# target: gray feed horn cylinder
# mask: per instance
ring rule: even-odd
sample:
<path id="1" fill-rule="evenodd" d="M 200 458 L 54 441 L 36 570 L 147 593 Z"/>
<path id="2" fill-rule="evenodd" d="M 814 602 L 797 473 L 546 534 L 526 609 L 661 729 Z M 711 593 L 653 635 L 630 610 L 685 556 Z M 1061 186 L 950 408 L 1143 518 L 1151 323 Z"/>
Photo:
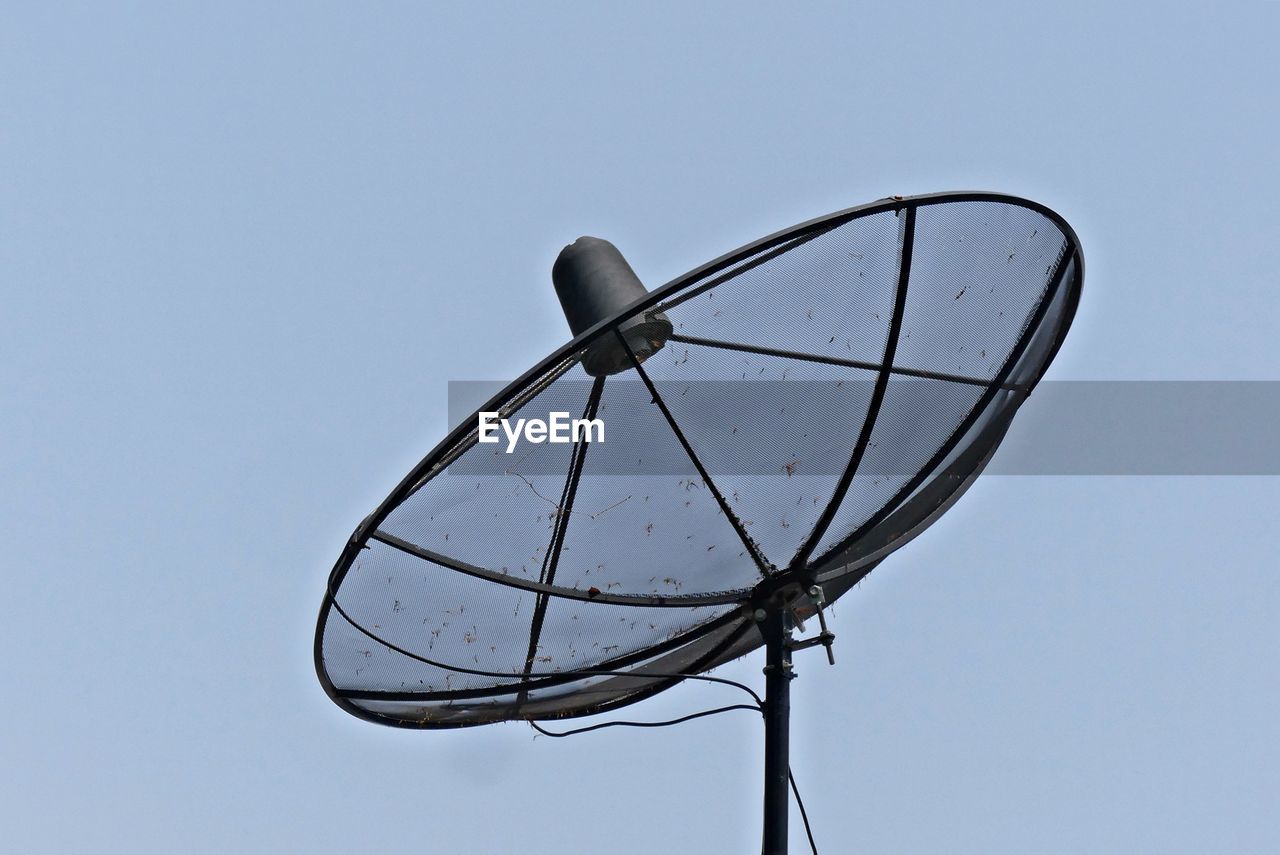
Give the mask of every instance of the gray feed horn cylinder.
<path id="1" fill-rule="evenodd" d="M 559 299 L 573 335 L 577 336 L 599 322 L 614 316 L 649 293 L 618 249 L 609 241 L 584 235 L 562 250 L 553 265 L 552 277 Z M 661 312 L 647 311 L 633 317 L 619 325 L 618 330 L 641 363 L 663 347 L 673 332 L 672 323 Z M 612 331 L 600 337 L 588 347 L 582 361 L 586 373 L 597 377 L 615 374 L 631 367 L 631 361 L 624 347 Z"/>

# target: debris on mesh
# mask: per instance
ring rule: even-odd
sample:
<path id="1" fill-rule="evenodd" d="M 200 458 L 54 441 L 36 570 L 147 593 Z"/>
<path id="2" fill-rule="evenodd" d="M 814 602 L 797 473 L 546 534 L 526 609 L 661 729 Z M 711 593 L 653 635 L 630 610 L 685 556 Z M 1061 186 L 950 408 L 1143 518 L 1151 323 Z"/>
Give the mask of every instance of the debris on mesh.
<path id="1" fill-rule="evenodd" d="M 701 671 L 759 644 L 744 606 L 758 586 L 789 574 L 850 578 L 912 537 L 963 490 L 1044 368 L 1069 324 L 1080 286 L 1079 249 L 1068 229 L 1036 206 L 1005 198 L 968 195 L 901 200 L 816 222 L 653 297 L 674 331 L 659 351 L 621 373 L 593 378 L 567 348 L 528 381 L 502 393 L 497 416 L 544 431 L 485 441 L 479 428 L 462 431 L 420 465 L 411 487 L 392 496 L 359 531 L 335 571 L 319 625 L 317 655 L 327 690 L 348 709 L 379 720 L 423 726 L 449 726 L 534 717 L 547 718 L 610 709 L 671 684 L 628 674 Z M 564 442 L 548 440 L 556 425 L 577 420 L 587 429 Z"/>

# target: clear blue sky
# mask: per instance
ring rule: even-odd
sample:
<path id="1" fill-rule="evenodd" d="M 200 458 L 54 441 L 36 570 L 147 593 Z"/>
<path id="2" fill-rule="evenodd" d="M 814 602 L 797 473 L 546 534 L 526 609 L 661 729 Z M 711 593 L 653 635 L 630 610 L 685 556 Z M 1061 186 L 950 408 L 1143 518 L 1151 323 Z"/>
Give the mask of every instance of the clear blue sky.
<path id="1" fill-rule="evenodd" d="M 1280 379 L 1275 237 L 1280 205 L 1274 56 L 1280 3 L 1219 7 L 969 4 L 948 9 L 718 4 L 427 6 L 423 4 L 10 4 L 0 24 L 0 520 L 6 600 L 0 633 L 6 701 L 0 711 L 0 827 L 11 852 L 758 852 L 761 734 L 751 716 L 550 741 L 518 724 L 441 734 L 385 730 L 350 718 L 326 700 L 312 673 L 310 644 L 324 577 L 353 526 L 446 431 L 446 381 L 513 377 L 568 336 L 548 278 L 558 248 L 584 232 L 613 239 L 652 285 L 773 229 L 888 194 L 985 188 L 1029 196 L 1060 210 L 1079 231 L 1089 266 L 1081 309 L 1050 379 Z M 1280 852 L 1280 594 L 1274 542 L 1280 486 L 1276 478 L 986 477 L 935 527 L 896 555 L 836 607 L 837 667 L 802 654 L 795 689 L 794 767 L 825 853 Z M 627 711 L 656 719 L 731 700 L 689 685 Z M 758 682 L 755 658 L 721 672 Z"/>

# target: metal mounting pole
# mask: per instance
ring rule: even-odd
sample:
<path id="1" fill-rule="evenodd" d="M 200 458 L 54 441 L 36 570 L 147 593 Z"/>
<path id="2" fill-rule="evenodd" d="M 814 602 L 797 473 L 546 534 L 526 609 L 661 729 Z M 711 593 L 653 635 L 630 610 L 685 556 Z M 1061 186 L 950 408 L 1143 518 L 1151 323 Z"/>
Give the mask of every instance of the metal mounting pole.
<path id="1" fill-rule="evenodd" d="M 791 636 L 792 620 L 790 610 L 777 604 L 771 604 L 760 621 L 766 649 L 766 694 L 764 714 L 765 731 L 763 855 L 786 855 L 788 845 L 790 681 L 794 678 L 791 650 Z"/>

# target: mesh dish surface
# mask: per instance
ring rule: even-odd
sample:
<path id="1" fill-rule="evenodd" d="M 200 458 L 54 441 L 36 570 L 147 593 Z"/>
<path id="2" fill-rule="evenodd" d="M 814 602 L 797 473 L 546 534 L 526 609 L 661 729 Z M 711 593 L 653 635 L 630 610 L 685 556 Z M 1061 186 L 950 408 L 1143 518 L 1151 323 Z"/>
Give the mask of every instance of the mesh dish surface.
<path id="1" fill-rule="evenodd" d="M 831 601 L 949 508 L 980 473 L 1062 342 L 1079 300 L 1084 265 L 1077 237 L 1059 216 L 1034 202 L 987 192 L 892 198 L 810 221 L 748 245 L 667 284 L 559 349 L 481 408 L 511 419 L 549 419 L 554 412 L 604 422 L 604 441 L 507 445 L 479 442 L 476 414 L 454 429 L 355 531 L 330 575 L 316 630 L 315 661 L 321 683 L 334 701 L 358 717 L 393 726 L 431 728 L 594 714 L 634 702 L 760 646 L 750 604 L 759 593 L 792 579 L 818 580 Z M 582 354 L 632 317 L 662 312 L 674 332 L 659 352 L 610 377 L 594 378 L 581 367 Z"/>

